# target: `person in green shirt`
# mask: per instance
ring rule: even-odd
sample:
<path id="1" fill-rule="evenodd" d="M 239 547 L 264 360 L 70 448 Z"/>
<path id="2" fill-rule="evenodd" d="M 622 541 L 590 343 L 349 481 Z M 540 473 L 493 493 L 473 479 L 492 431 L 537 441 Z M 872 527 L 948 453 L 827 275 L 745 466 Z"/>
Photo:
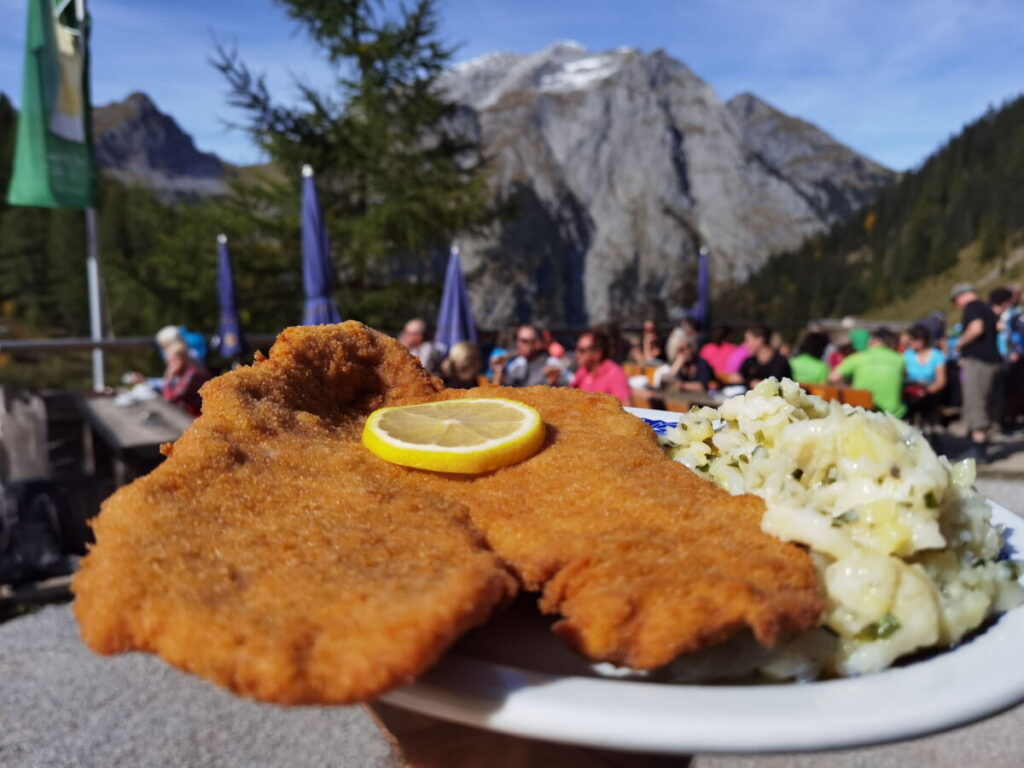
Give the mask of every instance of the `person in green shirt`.
<path id="1" fill-rule="evenodd" d="M 871 392 L 875 408 L 901 418 L 906 412 L 906 407 L 902 400 L 902 391 L 904 376 L 904 359 L 891 348 L 895 340 L 894 334 L 888 328 L 880 327 L 871 333 L 868 348 L 862 352 L 857 352 L 843 360 L 832 373 L 829 378 L 830 383 L 842 383 L 844 379 L 850 380 L 853 387 Z"/>
<path id="2" fill-rule="evenodd" d="M 793 379 L 802 384 L 825 384 L 829 373 L 828 366 L 822 358 L 828 343 L 828 338 L 824 333 L 816 332 L 810 332 L 804 338 L 798 350 L 798 354 L 789 360 Z"/>

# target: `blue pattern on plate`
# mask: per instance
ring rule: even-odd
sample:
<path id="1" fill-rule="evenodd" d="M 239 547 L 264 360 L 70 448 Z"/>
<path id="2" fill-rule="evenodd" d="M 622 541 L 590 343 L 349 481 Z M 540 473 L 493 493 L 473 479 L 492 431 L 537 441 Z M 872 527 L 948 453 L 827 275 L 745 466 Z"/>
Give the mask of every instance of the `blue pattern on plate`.
<path id="1" fill-rule="evenodd" d="M 642 420 L 652 427 L 655 433 L 659 435 L 665 435 L 668 430 L 675 427 L 678 422 L 674 421 L 655 420 L 653 419 L 643 418 Z"/>

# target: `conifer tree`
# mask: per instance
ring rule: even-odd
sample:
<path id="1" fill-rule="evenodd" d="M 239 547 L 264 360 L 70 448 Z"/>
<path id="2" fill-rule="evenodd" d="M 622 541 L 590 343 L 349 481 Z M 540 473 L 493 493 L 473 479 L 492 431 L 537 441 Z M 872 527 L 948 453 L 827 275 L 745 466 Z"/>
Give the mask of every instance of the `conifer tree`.
<path id="1" fill-rule="evenodd" d="M 285 106 L 270 92 L 264 78 L 253 74 L 236 52 L 219 47 L 213 63 L 227 79 L 231 103 L 246 114 L 245 128 L 285 178 L 244 192 L 262 197 L 264 211 L 290 212 L 297 210 L 300 165 L 313 165 L 343 292 L 342 315 L 353 316 L 351 302 L 362 299 L 366 309 L 381 301 L 364 294 L 389 282 L 388 265 L 397 260 L 424 259 L 460 233 L 478 230 L 493 218 L 491 198 L 481 174 L 482 159 L 476 144 L 457 128 L 459 109 L 442 98 L 436 80 L 451 60 L 452 50 L 439 41 L 435 0 L 416 0 L 410 7 L 373 0 L 285 0 L 281 4 L 327 58 L 336 73 L 335 89 L 323 93 L 301 84 L 299 106 Z"/>

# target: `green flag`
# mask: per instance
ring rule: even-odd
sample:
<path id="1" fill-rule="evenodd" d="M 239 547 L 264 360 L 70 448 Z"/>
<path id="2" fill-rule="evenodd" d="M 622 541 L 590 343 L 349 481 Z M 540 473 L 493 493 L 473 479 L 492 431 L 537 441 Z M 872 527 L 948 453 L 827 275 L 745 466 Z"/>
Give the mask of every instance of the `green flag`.
<path id="1" fill-rule="evenodd" d="M 13 205 L 86 209 L 96 202 L 96 179 L 92 153 L 91 117 L 88 83 L 88 19 L 84 9 L 84 0 L 29 0 L 21 105 L 18 121 L 13 171 L 7 201 Z"/>

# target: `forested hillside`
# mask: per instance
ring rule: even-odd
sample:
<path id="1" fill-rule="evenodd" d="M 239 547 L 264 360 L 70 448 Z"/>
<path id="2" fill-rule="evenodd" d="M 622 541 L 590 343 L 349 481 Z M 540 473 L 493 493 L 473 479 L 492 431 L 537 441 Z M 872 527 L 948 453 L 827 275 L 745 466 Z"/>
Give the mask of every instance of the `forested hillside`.
<path id="1" fill-rule="evenodd" d="M 801 326 L 809 319 L 867 313 L 880 306 L 893 306 L 928 279 L 957 265 L 959 255 L 967 249 L 985 271 L 998 268 L 1014 248 L 1024 243 L 1024 96 L 989 111 L 928 158 L 920 168 L 906 173 L 898 183 L 882 191 L 875 202 L 847 221 L 834 226 L 827 234 L 809 239 L 798 250 L 774 255 L 746 284 L 728 293 L 719 303 L 718 319 L 735 323 L 757 321 L 791 329 Z"/>
<path id="2" fill-rule="evenodd" d="M 228 235 L 235 272 L 236 299 L 244 332 L 275 333 L 300 321 L 303 303 L 299 216 L 301 164 L 312 163 L 333 251 L 336 283 L 333 294 L 343 316 L 393 330 L 411 316 L 436 312 L 440 289 L 431 270 L 416 268 L 444 256 L 455 235 L 485 227 L 497 214 L 483 180 L 475 139 L 453 137 L 445 127 L 457 108 L 442 99 L 433 83 L 450 63 L 451 51 L 437 40 L 437 15 L 434 0 L 420 0 L 382 15 L 370 1 L 335 5 L 286 0 L 285 12 L 302 27 L 339 74 L 332 90 L 322 94 L 304 87 L 302 104 L 288 108 L 277 103 L 262 77 L 250 71 L 234 52 L 218 47 L 214 63 L 230 87 L 229 103 L 246 114 L 246 131 L 272 162 L 272 168 L 216 176 L 213 156 L 197 155 L 191 139 L 141 93 L 105 111 L 97 127 L 97 158 L 106 170 L 99 210 L 99 247 L 106 312 L 104 333 L 116 336 L 151 334 L 164 324 L 183 324 L 208 334 L 214 333 L 219 312 L 216 289 L 216 236 Z M 0 202 L 0 306 L 4 336 L 85 336 L 88 332 L 83 212 L 9 207 Z M 171 206 L 149 189 L 117 181 L 152 180 L 192 175 L 229 187 L 211 198 L 163 196 L 182 201 Z M 10 101 L 0 93 L 0 190 L 7 190 L 17 117 Z"/>
<path id="3" fill-rule="evenodd" d="M 230 194 L 220 198 L 173 204 L 163 202 L 153 191 L 103 175 L 98 216 L 105 331 L 116 336 L 148 335 L 167 324 L 183 324 L 208 334 L 215 332 L 218 314 L 216 287 L 216 235 L 227 233 L 235 269 L 237 299 L 243 327 L 250 332 L 275 333 L 300 321 L 303 304 L 299 223 L 299 173 L 288 179 L 265 168 L 252 168 L 232 182 Z M 81 211 L 7 206 L 6 201 L 17 116 L 8 98 L 0 93 L 0 250 L 0 305 L 3 327 L 0 336 L 87 336 L 89 331 L 86 287 L 84 215 Z M 343 274 L 335 294 L 344 317 L 357 318 L 382 328 L 398 328 L 409 313 L 435 312 L 441 286 L 430 282 L 348 282 Z"/>

